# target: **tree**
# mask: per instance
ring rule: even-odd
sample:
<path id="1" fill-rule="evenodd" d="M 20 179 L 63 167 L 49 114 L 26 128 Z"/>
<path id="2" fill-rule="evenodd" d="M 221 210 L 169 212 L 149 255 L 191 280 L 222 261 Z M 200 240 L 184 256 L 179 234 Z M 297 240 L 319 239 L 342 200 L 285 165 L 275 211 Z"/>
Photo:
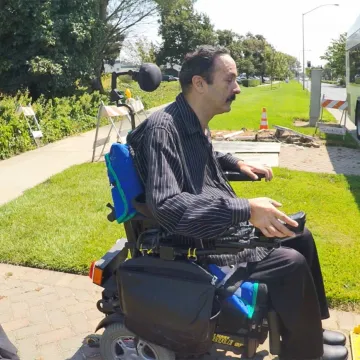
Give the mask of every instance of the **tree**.
<path id="1" fill-rule="evenodd" d="M 25 1 L 17 0 L 3 0 L 0 4 L 0 44 L 0 87 L 2 91 L 13 93 L 20 88 L 29 88 L 32 96 L 36 98 L 42 94 L 49 96 L 54 96 L 73 93 L 76 87 L 77 82 L 89 78 L 93 72 L 91 49 L 93 45 L 93 35 L 96 30 L 96 0 L 74 0 L 70 1 L 32 0 Z"/>
<path id="2" fill-rule="evenodd" d="M 193 5 L 194 1 L 190 0 L 178 0 L 175 6 L 170 6 L 164 9 L 160 13 L 160 23 L 159 34 L 162 37 L 163 41 L 157 54 L 157 61 L 158 65 L 163 65 L 170 64 L 171 66 L 181 64 L 185 55 L 189 52 L 195 50 L 198 45 L 205 44 L 215 45 L 217 39 L 212 25 L 208 16 L 195 12 Z"/>
<path id="3" fill-rule="evenodd" d="M 323 69 L 322 74 L 322 78 L 325 80 L 333 80 L 332 71 L 328 64 L 326 64 Z"/>
<path id="4" fill-rule="evenodd" d="M 332 40 L 331 44 L 328 47 L 325 53 L 320 59 L 327 61 L 327 66 L 331 71 L 332 77 L 345 77 L 346 71 L 346 49 L 345 51 L 346 43 L 346 33 L 342 33 L 337 40 Z"/>
<path id="5" fill-rule="evenodd" d="M 93 89 L 103 91 L 101 80 L 101 75 L 104 70 L 104 61 L 112 62 L 119 56 L 121 47 L 129 31 L 142 22 L 158 14 L 160 8 L 165 9 L 173 4 L 178 0 L 27 0 L 0 0 L 0 87 L 2 91 L 14 92 L 20 88 L 29 88 L 31 95 L 35 98 L 44 93 L 47 97 L 73 94 L 79 84 L 88 86 L 91 82 Z"/>
<path id="6" fill-rule="evenodd" d="M 139 65 L 146 62 L 155 63 L 156 61 L 157 46 L 154 42 L 150 41 L 145 37 L 140 37 L 134 41 L 125 41 L 123 48 L 124 56 L 123 54 L 122 59 L 128 62 Z"/>
<path id="7" fill-rule="evenodd" d="M 242 43 L 243 37 L 240 35 L 230 30 L 217 30 L 216 32 L 217 40 L 217 44 L 224 47 L 228 48 L 232 57 L 236 63 L 239 68 L 240 63 L 241 64 L 242 64 L 243 56 L 243 47 Z M 246 67 L 251 66 L 250 64 L 247 64 L 242 67 Z"/>
<path id="8" fill-rule="evenodd" d="M 217 41 L 218 45 L 226 47 L 230 49 L 235 44 L 236 44 L 241 41 L 242 37 L 236 33 L 230 30 L 218 30 L 216 31 Z"/>
<path id="9" fill-rule="evenodd" d="M 97 0 L 99 6 L 98 19 L 98 26 L 95 43 L 94 52 L 94 73 L 95 79 L 93 83 L 94 88 L 103 92 L 103 88 L 101 80 L 101 76 L 104 70 L 104 62 L 113 63 L 120 53 L 122 45 L 129 31 L 146 20 L 156 16 L 160 8 L 165 8 L 176 0 L 171 0 L 167 2 L 163 0 Z"/>
<path id="10" fill-rule="evenodd" d="M 263 36 L 258 34 L 254 35 L 251 33 L 247 33 L 245 36 L 240 38 L 241 45 L 242 51 L 242 58 L 238 60 L 237 64 L 240 72 L 245 72 L 248 76 L 253 75 L 258 75 L 264 77 L 268 72 L 270 64 L 270 58 L 268 54 L 271 50 L 271 46 Z"/>

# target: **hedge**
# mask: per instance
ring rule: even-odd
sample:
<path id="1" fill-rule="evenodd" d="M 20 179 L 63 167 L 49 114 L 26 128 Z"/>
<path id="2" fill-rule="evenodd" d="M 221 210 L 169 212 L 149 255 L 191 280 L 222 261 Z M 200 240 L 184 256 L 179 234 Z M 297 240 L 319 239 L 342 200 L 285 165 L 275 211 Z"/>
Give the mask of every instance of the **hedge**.
<path id="1" fill-rule="evenodd" d="M 36 101 L 31 104 L 35 112 L 43 133 L 42 144 L 47 144 L 61 139 L 67 136 L 78 134 L 93 129 L 96 125 L 96 120 L 98 108 L 101 100 L 108 104 L 108 97 L 96 92 L 92 94 L 85 93 L 79 96 L 66 97 L 47 100 L 42 96 Z M 25 117 L 22 115 L 16 115 L 16 109 L 19 104 L 24 106 L 29 104 L 31 100 L 28 94 L 19 92 L 16 97 L 4 96 L 0 99 L 0 159 L 5 159 L 29 150 L 36 148 L 36 145 L 31 137 Z"/>
<path id="2" fill-rule="evenodd" d="M 242 85 L 246 87 L 255 87 L 260 85 L 261 83 L 261 81 L 257 79 L 245 79 L 243 80 L 242 81 Z"/>
<path id="3" fill-rule="evenodd" d="M 323 80 L 320 82 L 330 84 L 337 84 L 338 82 L 337 81 L 327 80 Z"/>
<path id="4" fill-rule="evenodd" d="M 97 113 L 101 100 L 106 104 L 109 104 L 109 93 L 105 95 L 101 95 L 97 92 L 92 94 L 84 93 L 70 97 L 55 98 L 48 100 L 41 96 L 37 101 L 32 102 L 32 106 L 40 123 L 41 129 L 43 133 L 42 144 L 44 145 L 61 139 L 65 137 L 81 133 L 95 128 Z M 30 136 L 28 127 L 25 119 L 23 115 L 16 115 L 15 111 L 18 104 L 26 105 L 32 101 L 27 93 L 20 92 L 14 97 L 0 95 L 0 159 L 5 159 L 37 147 Z M 133 97 L 140 97 L 146 109 L 154 107 L 174 101 L 175 97 L 180 91 L 180 86 L 178 82 L 162 82 L 157 90 L 149 93 L 142 91 L 137 83 L 123 76 L 120 83 L 119 80 L 117 88 L 120 90 L 130 89 Z M 110 91 L 110 75 L 104 78 L 104 84 L 107 92 Z M 106 118 L 101 122 L 106 125 Z"/>

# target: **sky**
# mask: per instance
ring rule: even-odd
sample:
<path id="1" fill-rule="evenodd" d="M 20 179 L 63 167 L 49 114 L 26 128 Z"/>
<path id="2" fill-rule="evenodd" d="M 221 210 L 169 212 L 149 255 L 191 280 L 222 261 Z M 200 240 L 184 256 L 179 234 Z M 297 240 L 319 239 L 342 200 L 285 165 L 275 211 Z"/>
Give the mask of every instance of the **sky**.
<path id="1" fill-rule="evenodd" d="M 305 42 L 305 64 L 309 59 L 314 66 L 326 64 L 320 58 L 325 52 L 332 39 L 337 39 L 341 33 L 348 31 L 360 13 L 360 2 L 353 0 L 334 0 L 339 6 L 329 5 L 310 11 L 320 5 L 334 4 L 330 2 L 314 0 L 301 0 L 297 1 L 291 0 L 254 0 L 250 1 L 236 0 L 196 0 L 195 9 L 208 15 L 216 29 L 228 29 L 243 35 L 250 32 L 263 35 L 278 50 L 296 57 L 302 64 L 302 14 L 311 11 L 304 16 Z M 158 26 L 154 20 L 152 23 L 141 25 L 134 34 L 144 36 L 153 41 L 162 42 L 157 33 Z"/>

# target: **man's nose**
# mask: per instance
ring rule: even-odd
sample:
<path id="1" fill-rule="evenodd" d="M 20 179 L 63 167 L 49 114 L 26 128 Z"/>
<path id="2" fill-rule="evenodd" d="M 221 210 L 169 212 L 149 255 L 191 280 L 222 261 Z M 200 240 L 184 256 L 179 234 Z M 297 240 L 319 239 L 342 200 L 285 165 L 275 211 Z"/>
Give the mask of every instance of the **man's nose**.
<path id="1" fill-rule="evenodd" d="M 240 86 L 236 83 L 236 88 L 234 90 L 234 94 L 240 94 L 241 92 Z"/>

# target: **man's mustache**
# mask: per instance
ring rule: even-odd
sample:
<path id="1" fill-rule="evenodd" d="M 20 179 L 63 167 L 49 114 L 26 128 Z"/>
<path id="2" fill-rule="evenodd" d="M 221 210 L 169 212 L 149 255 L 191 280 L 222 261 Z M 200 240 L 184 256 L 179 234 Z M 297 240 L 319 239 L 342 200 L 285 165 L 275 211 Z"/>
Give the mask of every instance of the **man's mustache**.
<path id="1" fill-rule="evenodd" d="M 227 101 L 227 102 L 231 102 L 235 100 L 236 99 L 236 95 L 234 94 L 228 98 Z"/>

